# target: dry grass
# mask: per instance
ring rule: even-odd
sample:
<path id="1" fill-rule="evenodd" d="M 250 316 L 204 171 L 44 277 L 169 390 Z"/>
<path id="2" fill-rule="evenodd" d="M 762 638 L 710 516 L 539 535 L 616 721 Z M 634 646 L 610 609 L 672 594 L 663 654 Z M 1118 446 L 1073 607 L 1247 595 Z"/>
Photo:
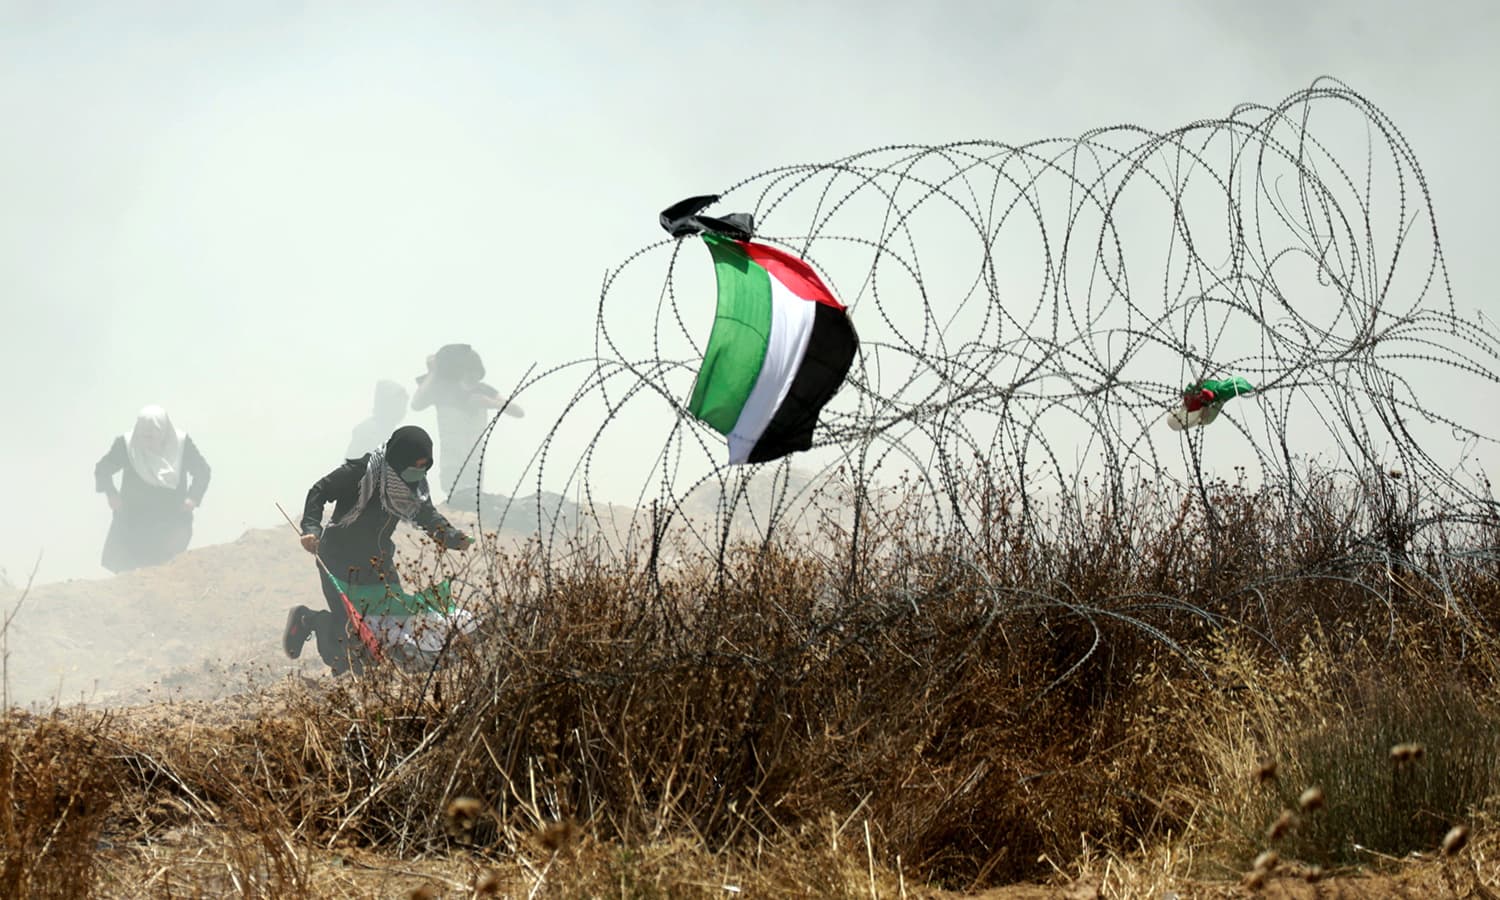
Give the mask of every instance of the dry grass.
<path id="1" fill-rule="evenodd" d="M 285 686 L 242 722 L 145 727 L 119 717 L 7 718 L 0 733 L 5 846 L 0 893 L 94 891 L 113 896 L 355 896 L 425 889 L 447 896 L 724 896 L 916 896 L 1038 879 L 1114 896 L 1155 896 L 1177 884 L 1259 888 L 1425 854 L 1432 876 L 1478 891 L 1494 888 L 1493 800 L 1500 791 L 1494 619 L 1500 608 L 1496 523 L 1432 520 L 1416 496 L 1393 497 L 1388 487 L 1316 481 L 1311 498 L 1211 484 L 1208 504 L 1143 483 L 1131 498 L 1081 496 L 1042 515 L 977 482 L 967 499 L 983 528 L 935 531 L 894 498 L 864 520 L 858 539 L 834 526 L 811 542 L 732 547 L 723 560 L 677 552 L 671 571 L 587 552 L 549 563 L 533 550 L 497 556 L 488 629 L 431 678 L 387 673 L 309 690 Z"/>

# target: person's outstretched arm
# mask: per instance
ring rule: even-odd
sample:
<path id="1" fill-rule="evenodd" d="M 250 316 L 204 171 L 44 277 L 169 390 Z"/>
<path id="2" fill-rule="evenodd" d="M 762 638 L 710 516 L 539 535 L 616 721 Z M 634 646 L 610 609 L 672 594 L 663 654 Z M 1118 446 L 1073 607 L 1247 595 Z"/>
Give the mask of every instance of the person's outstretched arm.
<path id="1" fill-rule="evenodd" d="M 446 549 L 465 550 L 472 544 L 471 538 L 437 511 L 434 505 L 429 501 L 421 505 L 414 518 L 415 523 L 420 527 L 442 547 Z"/>
<path id="2" fill-rule="evenodd" d="M 433 395 L 436 391 L 436 387 L 438 380 L 433 371 L 434 361 L 434 356 L 429 355 L 426 360 L 427 368 L 426 374 L 417 378 L 417 387 L 411 396 L 410 406 L 412 410 L 420 411 L 433 405 L 434 399 Z"/>

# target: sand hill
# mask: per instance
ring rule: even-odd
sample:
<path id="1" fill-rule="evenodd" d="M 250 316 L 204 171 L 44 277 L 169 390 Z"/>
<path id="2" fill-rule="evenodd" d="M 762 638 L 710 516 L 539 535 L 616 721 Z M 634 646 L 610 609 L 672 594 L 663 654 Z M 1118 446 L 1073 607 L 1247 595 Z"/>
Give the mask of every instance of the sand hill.
<path id="1" fill-rule="evenodd" d="M 195 549 L 164 565 L 99 579 L 80 579 L 33 586 L 6 633 L 6 682 L 11 705 L 64 703 L 127 704 L 172 698 L 210 699 L 301 670 L 316 675 L 321 667 L 315 652 L 293 662 L 280 650 L 279 637 L 287 608 L 295 603 L 322 606 L 312 559 L 301 550 L 288 529 L 251 530 L 234 542 Z M 2 596 L 7 613 L 15 607 L 21 592 L 13 589 Z"/>

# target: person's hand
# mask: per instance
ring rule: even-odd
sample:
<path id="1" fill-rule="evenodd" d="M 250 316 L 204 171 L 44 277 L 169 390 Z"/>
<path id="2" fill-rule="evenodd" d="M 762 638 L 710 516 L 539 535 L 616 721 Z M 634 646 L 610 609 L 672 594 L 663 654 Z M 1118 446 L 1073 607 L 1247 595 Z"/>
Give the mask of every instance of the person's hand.
<path id="1" fill-rule="evenodd" d="M 118 511 L 121 505 L 121 501 L 118 494 L 107 494 L 107 501 L 109 506 L 112 511 Z"/>
<path id="2" fill-rule="evenodd" d="M 184 512 L 192 512 L 196 507 L 196 503 L 190 498 L 185 498 L 182 505 Z"/>
<path id="3" fill-rule="evenodd" d="M 303 548 L 310 554 L 316 554 L 319 546 L 319 539 L 317 535 L 311 534 L 305 534 L 300 537 L 300 542 Z"/>

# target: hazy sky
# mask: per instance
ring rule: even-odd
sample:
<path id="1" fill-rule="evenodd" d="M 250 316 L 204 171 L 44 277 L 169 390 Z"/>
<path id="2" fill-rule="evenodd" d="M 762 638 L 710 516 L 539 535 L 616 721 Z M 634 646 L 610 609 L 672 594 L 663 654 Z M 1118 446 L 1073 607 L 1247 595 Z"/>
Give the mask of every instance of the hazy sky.
<path id="1" fill-rule="evenodd" d="M 1387 111 L 1412 143 L 1430 181 L 1460 310 L 1500 315 L 1494 287 L 1496 109 L 1500 107 L 1500 6 L 1489 0 L 1454 2 L 1058 2 L 618 3 L 0 2 L 0 331 L 10 406 L 0 457 L 6 481 L 0 564 L 16 581 L 43 550 L 42 580 L 95 575 L 109 511 L 93 488 L 92 467 L 143 404 L 162 403 L 213 464 L 214 481 L 197 521 L 196 546 L 281 522 L 273 503 L 296 510 L 311 482 L 336 464 L 380 377 L 411 385 L 427 353 L 450 340 L 474 343 L 502 388 L 534 361 L 544 366 L 588 355 L 603 271 L 660 236 L 655 212 L 681 196 L 717 190 L 775 165 L 819 161 L 886 144 L 986 138 L 1018 143 L 1129 121 L 1158 130 L 1228 113 L 1239 101 L 1274 102 L 1325 73 L 1339 77 Z M 550 422 L 543 393 L 503 432 L 506 443 L 530 450 Z"/>

